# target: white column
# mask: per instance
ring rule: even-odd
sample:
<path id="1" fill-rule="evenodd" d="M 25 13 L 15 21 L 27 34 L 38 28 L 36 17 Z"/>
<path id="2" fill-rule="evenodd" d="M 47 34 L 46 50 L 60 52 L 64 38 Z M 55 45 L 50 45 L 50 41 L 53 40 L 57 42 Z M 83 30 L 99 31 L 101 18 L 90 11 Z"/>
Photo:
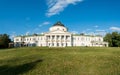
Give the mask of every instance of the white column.
<path id="1" fill-rule="evenodd" d="M 64 35 L 64 46 L 66 46 L 66 35 Z"/>
<path id="2" fill-rule="evenodd" d="M 52 35 L 50 35 L 50 46 L 52 46 Z"/>
<path id="3" fill-rule="evenodd" d="M 60 46 L 60 35 L 58 35 L 58 46 Z"/>
<path id="4" fill-rule="evenodd" d="M 57 39 L 57 36 L 55 34 L 55 48 L 57 45 L 57 41 L 56 43 Z"/>
<path id="5" fill-rule="evenodd" d="M 55 35 L 53 35 L 54 39 L 53 37 L 53 43 L 55 47 Z"/>
<path id="6" fill-rule="evenodd" d="M 48 38 L 46 34 L 45 36 L 45 43 L 47 47 L 48 45 L 48 40 L 47 42 Z"/>
<path id="7" fill-rule="evenodd" d="M 49 46 L 49 35 L 47 35 L 47 46 Z"/>
<path id="8" fill-rule="evenodd" d="M 70 40 L 69 38 L 70 42 L 70 46 L 72 46 L 72 38 L 70 34 Z"/>
<path id="9" fill-rule="evenodd" d="M 60 35 L 60 39 L 59 44 L 60 42 L 60 47 L 62 47 L 62 41 L 61 43 L 62 37 L 62 35 Z"/>

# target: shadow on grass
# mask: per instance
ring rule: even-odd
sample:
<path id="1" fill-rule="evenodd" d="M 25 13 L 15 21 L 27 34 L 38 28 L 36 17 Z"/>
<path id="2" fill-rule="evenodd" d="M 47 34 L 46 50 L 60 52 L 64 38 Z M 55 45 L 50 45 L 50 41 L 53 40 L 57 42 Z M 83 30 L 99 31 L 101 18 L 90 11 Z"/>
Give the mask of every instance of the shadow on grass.
<path id="1" fill-rule="evenodd" d="M 0 67 L 0 75 L 17 75 L 22 74 L 31 70 L 35 68 L 33 67 L 35 67 L 37 63 L 44 61 L 42 60 L 36 60 L 36 61 L 28 63 L 22 65 L 16 66 L 11 67 L 7 65 L 1 66 Z"/>

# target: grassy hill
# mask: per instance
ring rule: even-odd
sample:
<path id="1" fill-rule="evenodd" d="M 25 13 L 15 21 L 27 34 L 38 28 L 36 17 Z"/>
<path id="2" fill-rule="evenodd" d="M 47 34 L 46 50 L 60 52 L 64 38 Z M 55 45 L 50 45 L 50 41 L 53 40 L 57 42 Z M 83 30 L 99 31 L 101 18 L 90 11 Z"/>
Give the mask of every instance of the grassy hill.
<path id="1" fill-rule="evenodd" d="M 20 48 L 6 49 L 0 50 L 0 75 L 120 75 L 120 48 L 105 48 L 87 47 L 76 47 L 60 48 L 56 48 L 38 47 L 30 47 L 28 48 Z"/>

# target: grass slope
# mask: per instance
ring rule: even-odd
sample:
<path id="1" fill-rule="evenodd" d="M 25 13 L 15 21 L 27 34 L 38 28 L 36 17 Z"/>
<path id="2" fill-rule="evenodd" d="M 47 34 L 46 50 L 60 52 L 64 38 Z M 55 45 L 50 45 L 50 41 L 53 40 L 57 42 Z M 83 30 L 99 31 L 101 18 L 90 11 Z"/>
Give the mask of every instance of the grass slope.
<path id="1" fill-rule="evenodd" d="M 38 47 L 31 47 L 27 48 L 17 48 L 0 50 L 0 75 L 120 75 L 120 48 L 104 48 L 86 47 L 76 47 L 60 48 L 56 48 Z"/>

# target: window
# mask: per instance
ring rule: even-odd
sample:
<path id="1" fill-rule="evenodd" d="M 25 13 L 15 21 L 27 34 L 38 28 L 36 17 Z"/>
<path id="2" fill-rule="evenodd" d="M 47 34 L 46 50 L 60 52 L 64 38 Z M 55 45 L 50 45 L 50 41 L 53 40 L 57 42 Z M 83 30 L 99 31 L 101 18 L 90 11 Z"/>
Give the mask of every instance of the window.
<path id="1" fill-rule="evenodd" d="M 52 36 L 52 39 L 55 39 L 55 36 Z"/>
<path id="2" fill-rule="evenodd" d="M 101 41 L 100 37 L 99 40 L 100 41 Z"/>
<path id="3" fill-rule="evenodd" d="M 57 46 L 59 46 L 59 43 L 57 43 Z"/>
<path id="4" fill-rule="evenodd" d="M 84 38 L 82 36 L 81 40 L 84 41 Z"/>
<path id="5" fill-rule="evenodd" d="M 61 37 L 63 41 L 64 37 L 64 36 Z"/>
<path id="6" fill-rule="evenodd" d="M 33 38 L 33 42 L 34 41 L 37 39 Z"/>
<path id="7" fill-rule="evenodd" d="M 57 36 L 57 41 L 59 38 L 59 36 Z"/>
<path id="8" fill-rule="evenodd" d="M 50 36 L 48 36 L 48 39 L 50 39 Z"/>
<path id="9" fill-rule="evenodd" d="M 54 43 L 52 43 L 52 46 L 54 46 Z"/>
<path id="10" fill-rule="evenodd" d="M 61 45 L 64 46 L 63 42 Z"/>
<path id="11" fill-rule="evenodd" d="M 56 29 L 59 30 L 59 28 Z"/>
<path id="12" fill-rule="evenodd" d="M 67 37 L 66 35 L 66 39 L 69 40 L 70 38 L 69 34 Z"/>
<path id="13" fill-rule="evenodd" d="M 19 41 L 19 39 L 16 39 L 16 41 Z"/>
<path id="14" fill-rule="evenodd" d="M 49 45 L 50 47 L 50 42 Z"/>
<path id="15" fill-rule="evenodd" d="M 67 42 L 66 45 L 67 46 L 68 46 Z"/>

